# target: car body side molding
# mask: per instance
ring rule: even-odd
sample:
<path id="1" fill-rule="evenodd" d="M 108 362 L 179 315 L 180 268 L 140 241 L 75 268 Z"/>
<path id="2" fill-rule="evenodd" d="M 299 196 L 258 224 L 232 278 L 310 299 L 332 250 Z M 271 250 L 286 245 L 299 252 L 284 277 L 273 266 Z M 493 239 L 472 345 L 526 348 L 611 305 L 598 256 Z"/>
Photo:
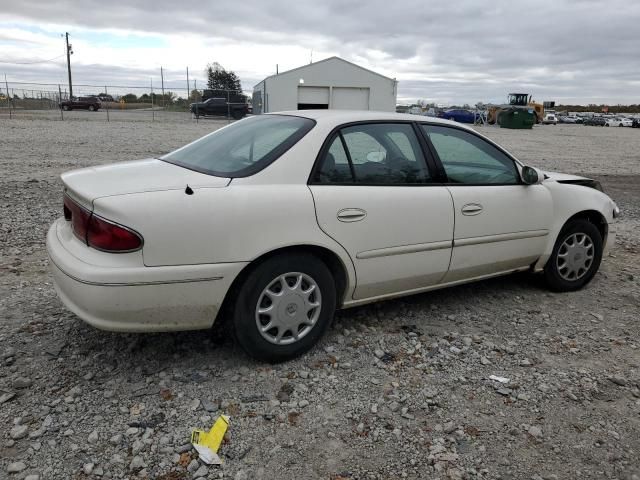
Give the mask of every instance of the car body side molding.
<path id="1" fill-rule="evenodd" d="M 476 237 L 472 237 L 457 239 L 454 240 L 454 247 L 484 244 L 529 238 L 533 238 L 547 236 L 549 232 L 548 230 L 533 230 L 529 231 L 525 231 L 491 235 Z"/>
<path id="2" fill-rule="evenodd" d="M 390 247 L 365 251 L 357 253 L 356 257 L 359 259 L 366 259 L 405 254 L 452 248 L 452 241 L 448 240 L 443 241 L 415 244 Z"/>

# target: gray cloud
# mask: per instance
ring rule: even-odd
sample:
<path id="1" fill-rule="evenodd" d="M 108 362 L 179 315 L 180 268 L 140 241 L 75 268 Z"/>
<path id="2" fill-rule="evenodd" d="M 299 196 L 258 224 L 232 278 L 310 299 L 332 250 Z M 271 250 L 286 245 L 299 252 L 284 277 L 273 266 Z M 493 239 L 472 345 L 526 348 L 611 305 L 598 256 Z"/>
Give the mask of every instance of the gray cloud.
<path id="1" fill-rule="evenodd" d="M 79 9 L 72 1 L 21 0 L 3 6 L 3 15 L 24 21 L 68 24 L 98 29 L 114 27 L 154 33 L 199 33 L 205 42 L 215 37 L 229 41 L 279 45 L 299 45 L 304 48 L 338 52 L 345 59 L 365 62 L 367 66 L 399 79 L 399 97 L 411 101 L 419 98 L 440 102 L 501 101 L 510 90 L 530 91 L 537 99 L 584 103 L 640 103 L 639 92 L 640 69 L 637 28 L 640 23 L 640 3 L 626 0 L 547 0 L 516 2 L 509 0 L 440 2 L 419 0 L 387 0 L 355 1 L 351 0 L 297 1 L 273 0 L 269 2 L 219 0 L 209 5 L 193 0 L 178 2 L 159 0 L 152 2 L 112 0 L 107 7 L 103 0 L 86 0 Z M 93 74 L 104 71 L 125 80 L 147 72 L 124 71 L 97 65 Z M 244 77 L 244 87 L 249 88 L 260 79 Z M 239 64 L 251 65 L 252 58 L 238 59 Z"/>

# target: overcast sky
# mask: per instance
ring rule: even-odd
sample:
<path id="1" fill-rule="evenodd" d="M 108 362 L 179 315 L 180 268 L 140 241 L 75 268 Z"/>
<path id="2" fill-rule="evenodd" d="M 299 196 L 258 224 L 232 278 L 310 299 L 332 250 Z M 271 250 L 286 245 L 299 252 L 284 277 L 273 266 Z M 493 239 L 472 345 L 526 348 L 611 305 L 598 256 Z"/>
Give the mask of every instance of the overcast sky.
<path id="1" fill-rule="evenodd" d="M 5 73 L 10 81 L 67 83 L 62 32 L 69 31 L 73 48 L 72 63 L 74 84 L 117 85 L 160 85 L 160 65 L 165 69 L 165 87 L 186 88 L 185 67 L 189 66 L 191 80 L 202 86 L 206 63 L 215 61 L 238 73 L 247 92 L 264 77 L 274 73 L 278 63 L 281 72 L 310 62 L 312 50 L 314 62 L 335 55 L 399 80 L 398 102 L 410 102 L 420 99 L 446 104 L 504 101 L 510 91 L 531 92 L 537 100 L 553 100 L 564 103 L 640 103 L 640 1 L 634 0 L 452 0 L 447 2 L 419 0 L 335 0 L 205 1 L 67 0 L 0 0 L 0 74 Z M 26 65 L 11 64 L 47 60 L 62 56 L 49 62 Z"/>

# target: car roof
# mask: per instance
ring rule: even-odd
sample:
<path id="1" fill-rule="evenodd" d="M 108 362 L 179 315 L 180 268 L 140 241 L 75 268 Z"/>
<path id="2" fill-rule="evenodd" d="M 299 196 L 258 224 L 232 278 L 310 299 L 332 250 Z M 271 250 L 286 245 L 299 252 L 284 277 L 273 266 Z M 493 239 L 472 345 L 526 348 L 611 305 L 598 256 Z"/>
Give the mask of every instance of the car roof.
<path id="1" fill-rule="evenodd" d="M 473 129 L 463 124 L 453 121 L 432 117 L 409 114 L 404 114 L 392 112 L 372 111 L 340 110 L 333 110 L 323 109 L 321 110 L 303 110 L 274 112 L 266 115 L 289 115 L 302 117 L 312 119 L 319 123 L 333 124 L 338 125 L 351 122 L 372 121 L 401 121 L 424 122 L 452 125 L 469 130 Z"/>

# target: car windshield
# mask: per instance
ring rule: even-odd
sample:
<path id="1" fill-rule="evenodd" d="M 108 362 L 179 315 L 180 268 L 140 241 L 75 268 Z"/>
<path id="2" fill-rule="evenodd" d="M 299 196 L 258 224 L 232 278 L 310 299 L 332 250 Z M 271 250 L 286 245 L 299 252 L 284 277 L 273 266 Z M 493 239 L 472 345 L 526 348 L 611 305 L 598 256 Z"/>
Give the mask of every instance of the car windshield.
<path id="1" fill-rule="evenodd" d="M 193 170 L 208 174 L 225 177 L 244 177 L 255 174 L 273 162 L 295 144 L 314 127 L 315 121 L 302 117 L 282 115 L 262 115 L 239 121 L 212 133 L 160 158 L 165 161 Z"/>

